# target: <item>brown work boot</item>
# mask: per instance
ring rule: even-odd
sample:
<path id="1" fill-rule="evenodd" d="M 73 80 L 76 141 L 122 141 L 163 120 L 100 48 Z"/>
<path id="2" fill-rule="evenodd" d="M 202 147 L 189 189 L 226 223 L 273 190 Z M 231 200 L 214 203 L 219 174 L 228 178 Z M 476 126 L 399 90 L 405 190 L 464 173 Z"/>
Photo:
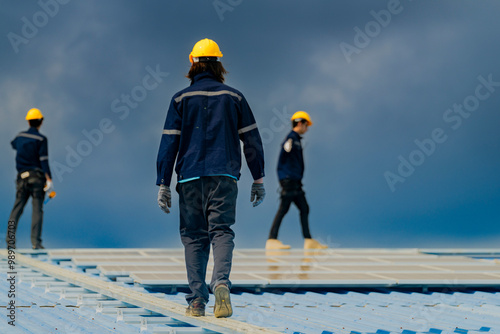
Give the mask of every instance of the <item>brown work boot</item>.
<path id="1" fill-rule="evenodd" d="M 190 302 L 188 307 L 187 307 L 185 315 L 187 316 L 191 316 L 196 317 L 205 316 L 205 309 L 206 303 L 204 299 L 200 297 L 196 298 Z"/>
<path id="2" fill-rule="evenodd" d="M 219 284 L 215 289 L 214 293 L 215 297 L 214 316 L 217 318 L 222 318 L 229 317 L 233 314 L 230 298 L 230 292 L 228 286 L 225 284 Z"/>

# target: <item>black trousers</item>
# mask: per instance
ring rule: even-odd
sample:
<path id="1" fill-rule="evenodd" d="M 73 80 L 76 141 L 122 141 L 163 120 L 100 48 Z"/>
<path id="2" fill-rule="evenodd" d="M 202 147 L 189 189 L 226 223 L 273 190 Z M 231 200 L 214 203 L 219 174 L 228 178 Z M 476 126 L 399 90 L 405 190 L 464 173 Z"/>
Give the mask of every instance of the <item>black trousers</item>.
<path id="1" fill-rule="evenodd" d="M 277 239 L 280 226 L 284 217 L 289 210 L 292 203 L 296 205 L 300 212 L 300 220 L 304 239 L 305 238 L 311 238 L 309 227 L 308 215 L 309 213 L 309 206 L 305 197 L 305 193 L 302 188 L 302 184 L 300 180 L 283 179 L 285 180 L 280 180 L 280 184 L 282 188 L 281 195 L 281 200 L 279 208 L 275 216 L 269 235 L 269 239 Z"/>
<path id="2" fill-rule="evenodd" d="M 181 240 L 185 249 L 185 258 L 188 281 L 191 292 L 185 296 L 188 303 L 195 298 L 202 297 L 205 301 L 209 301 L 209 292 L 206 282 L 206 274 L 210 251 L 210 246 L 212 246 L 214 262 L 210 287 L 213 292 L 218 284 L 225 284 L 231 288 L 229 277 L 232 265 L 232 260 L 234 245 L 234 232 L 231 227 L 235 222 L 237 191 L 237 180 L 224 176 L 210 176 L 187 182 L 177 184 L 176 189 L 179 194 L 180 222 L 180 230 Z"/>
<path id="3" fill-rule="evenodd" d="M 41 245 L 42 241 L 41 237 L 43 220 L 43 204 L 45 193 L 43 189 L 45 185 L 46 179 L 42 171 L 29 171 L 29 176 L 24 178 L 20 177 L 23 173 L 19 174 L 16 181 L 16 197 L 13 209 L 12 209 L 9 220 L 6 239 L 8 246 L 15 247 L 16 243 L 16 238 L 15 236 L 19 219 L 29 198 L 32 197 L 32 214 L 31 237 L 31 242 L 33 247 L 37 247 Z"/>

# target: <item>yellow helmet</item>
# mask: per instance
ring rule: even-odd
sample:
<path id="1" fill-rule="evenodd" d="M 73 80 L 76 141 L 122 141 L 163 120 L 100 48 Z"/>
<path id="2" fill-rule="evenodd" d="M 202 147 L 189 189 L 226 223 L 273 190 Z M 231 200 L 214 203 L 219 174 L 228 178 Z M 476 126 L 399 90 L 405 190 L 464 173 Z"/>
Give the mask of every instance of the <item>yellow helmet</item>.
<path id="1" fill-rule="evenodd" d="M 221 52 L 217 43 L 210 39 L 205 38 L 205 39 L 198 41 L 194 46 L 192 51 L 189 56 L 189 59 L 191 63 L 199 61 L 192 58 L 205 57 L 223 57 L 223 54 Z"/>
<path id="2" fill-rule="evenodd" d="M 40 110 L 36 108 L 33 108 L 29 110 L 26 116 L 26 120 L 42 119 L 43 117 L 43 116 Z"/>
<path id="3" fill-rule="evenodd" d="M 303 119 L 307 121 L 308 125 L 308 126 L 312 126 L 313 124 L 310 117 L 308 113 L 304 111 L 297 111 L 296 114 L 295 112 L 291 118 L 292 121 L 300 119 Z"/>

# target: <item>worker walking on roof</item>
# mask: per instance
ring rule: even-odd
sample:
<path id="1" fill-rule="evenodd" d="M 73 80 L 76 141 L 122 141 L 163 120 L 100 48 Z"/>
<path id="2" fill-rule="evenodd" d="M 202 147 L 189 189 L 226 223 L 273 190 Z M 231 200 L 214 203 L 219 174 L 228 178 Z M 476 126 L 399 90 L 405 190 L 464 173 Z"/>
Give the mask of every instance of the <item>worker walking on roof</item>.
<path id="1" fill-rule="evenodd" d="M 277 239 L 280 226 L 284 217 L 288 211 L 292 202 L 296 205 L 300 212 L 300 218 L 304 240 L 304 249 L 324 249 L 328 247 L 320 243 L 311 237 L 308 219 L 309 207 L 305 197 L 305 193 L 302 188 L 302 181 L 304 170 L 303 152 L 301 143 L 302 135 L 306 133 L 309 127 L 313 124 L 308 113 L 302 111 L 298 111 L 291 117 L 292 125 L 292 130 L 285 139 L 282 145 L 277 168 L 278 176 L 281 187 L 281 203 L 272 225 L 266 245 L 266 249 L 289 249 L 290 245 L 285 245 Z"/>
<path id="2" fill-rule="evenodd" d="M 28 111 L 26 118 L 30 127 L 27 131 L 20 132 L 11 143 L 13 149 L 17 151 L 16 156 L 16 168 L 18 173 L 16 183 L 16 196 L 15 203 L 9 218 L 6 240 L 8 249 L 15 249 L 16 245 L 16 232 L 19 219 L 29 198 L 32 197 L 32 205 L 33 209 L 32 214 L 31 241 L 33 249 L 43 249 L 41 236 L 43 220 L 43 204 L 45 193 L 53 188 L 48 160 L 48 149 L 47 138 L 39 132 L 44 119 L 43 115 L 39 109 L 33 108 Z"/>
<path id="3" fill-rule="evenodd" d="M 234 223 L 237 193 L 237 181 L 240 177 L 241 161 L 240 139 L 244 145 L 243 151 L 254 181 L 251 190 L 251 199 L 254 207 L 260 204 L 266 195 L 263 184 L 264 170 L 264 159 L 262 143 L 255 119 L 245 98 L 238 90 L 223 84 L 226 71 L 219 60 L 223 56 L 215 42 L 209 39 L 203 39 L 195 44 L 189 58 L 192 65 L 187 76 L 191 81 L 191 85 L 173 96 L 166 118 L 157 159 L 157 185 L 159 185 L 158 202 L 162 210 L 169 214 L 171 205 L 170 183 L 175 161 L 175 169 L 177 176 L 176 190 L 179 194 L 180 228 L 181 240 L 185 249 L 185 259 L 190 292 L 185 298 L 189 304 L 185 315 L 198 316 L 205 316 L 205 306 L 209 299 L 209 292 L 205 279 L 211 244 L 213 251 L 214 264 L 210 287 L 215 296 L 214 317 L 230 317 L 232 313 L 230 294 L 231 283 L 229 278 L 232 262 L 234 232 L 231 227 Z"/>

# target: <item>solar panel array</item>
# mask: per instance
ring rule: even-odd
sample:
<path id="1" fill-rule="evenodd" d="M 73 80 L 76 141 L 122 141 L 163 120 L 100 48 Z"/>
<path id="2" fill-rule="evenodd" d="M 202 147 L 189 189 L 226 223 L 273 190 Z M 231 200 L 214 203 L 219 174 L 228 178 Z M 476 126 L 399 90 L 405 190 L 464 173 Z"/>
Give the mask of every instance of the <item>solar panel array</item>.
<path id="1" fill-rule="evenodd" d="M 286 251 L 268 251 L 260 249 L 237 249 L 234 253 L 231 279 L 234 287 L 331 287 L 424 286 L 500 286 L 500 264 L 492 260 L 484 260 L 454 255 L 439 255 L 424 253 L 416 249 L 334 249 L 307 251 L 298 249 Z M 183 249 L 71 249 L 48 251 L 49 259 L 63 264 L 95 271 L 101 275 L 114 279 L 129 280 L 144 286 L 187 286 Z M 210 280 L 213 260 L 209 259 L 207 282 Z"/>

